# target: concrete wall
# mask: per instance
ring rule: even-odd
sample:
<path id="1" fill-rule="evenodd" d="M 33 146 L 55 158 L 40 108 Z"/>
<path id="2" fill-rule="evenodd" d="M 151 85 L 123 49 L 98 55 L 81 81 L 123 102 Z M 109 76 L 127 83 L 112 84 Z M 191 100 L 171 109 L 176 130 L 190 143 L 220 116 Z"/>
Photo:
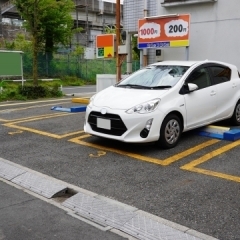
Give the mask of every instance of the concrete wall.
<path id="1" fill-rule="evenodd" d="M 238 9 L 240 6 L 240 0 L 218 0 L 215 2 L 205 3 L 200 0 L 198 4 L 171 6 L 163 6 L 161 3 L 165 0 L 148 0 L 149 11 L 148 16 L 172 14 L 191 13 L 190 28 L 190 37 L 189 60 L 201 60 L 208 59 L 224 61 L 234 64 L 240 69 L 240 33 L 239 29 L 240 23 L 240 13 Z M 124 0 L 124 28 L 126 21 L 126 27 L 133 31 L 134 25 L 137 31 L 137 22 L 138 18 L 142 18 L 143 14 L 139 15 L 135 14 L 135 11 L 143 12 L 144 0 Z M 164 60 L 186 60 L 186 48 L 163 48 L 164 56 Z M 150 50 L 148 58 L 150 64 L 155 61 L 155 51 Z M 127 23 L 130 18 L 131 15 L 131 23 Z M 188 2 L 192 1 L 190 0 L 184 2 Z M 129 6 L 133 7 L 131 10 Z"/>

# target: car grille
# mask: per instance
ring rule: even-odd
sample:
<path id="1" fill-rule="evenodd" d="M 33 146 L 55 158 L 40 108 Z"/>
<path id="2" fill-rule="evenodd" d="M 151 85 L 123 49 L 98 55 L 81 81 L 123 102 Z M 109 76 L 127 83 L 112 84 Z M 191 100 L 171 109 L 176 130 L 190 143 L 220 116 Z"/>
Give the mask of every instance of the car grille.
<path id="1" fill-rule="evenodd" d="M 127 129 L 125 125 L 119 115 L 111 114 L 101 114 L 100 112 L 96 112 L 94 111 L 90 113 L 88 118 L 88 122 L 90 125 L 93 131 L 99 132 L 101 133 L 113 135 L 117 136 L 121 136 L 123 134 L 127 131 Z M 110 130 L 97 127 L 97 118 L 107 119 L 111 121 L 111 128 Z"/>

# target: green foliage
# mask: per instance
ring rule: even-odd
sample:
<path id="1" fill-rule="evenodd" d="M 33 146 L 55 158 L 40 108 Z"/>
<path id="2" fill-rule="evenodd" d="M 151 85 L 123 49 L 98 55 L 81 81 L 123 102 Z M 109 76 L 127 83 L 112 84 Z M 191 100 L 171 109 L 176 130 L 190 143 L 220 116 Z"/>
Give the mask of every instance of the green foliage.
<path id="1" fill-rule="evenodd" d="M 137 60 L 140 59 L 140 51 L 137 46 L 138 46 L 138 44 L 137 37 L 132 36 L 132 42 L 133 56 L 133 60 Z"/>
<path id="2" fill-rule="evenodd" d="M 40 78 L 61 78 L 63 81 L 65 76 L 72 77 L 76 77 L 80 79 L 83 83 L 87 83 L 96 84 L 96 74 L 116 74 L 116 58 L 106 59 L 92 59 L 92 60 L 80 58 L 78 55 L 70 54 L 54 54 L 52 60 L 50 61 L 43 55 L 39 58 L 38 73 Z M 23 54 L 23 66 L 24 78 L 28 79 L 32 78 L 32 69 L 31 71 L 32 60 L 31 53 L 27 52 Z M 133 63 L 133 71 L 137 71 L 140 67 L 139 60 L 135 60 L 131 63 Z M 124 61 L 122 65 L 121 71 L 123 75 L 126 71 L 126 62 Z"/>
<path id="3" fill-rule="evenodd" d="M 2 87 L 2 91 L 0 91 L 0 101 L 15 100 L 26 100 L 26 97 L 22 96 L 18 91 L 18 86 L 21 84 L 15 83 L 16 84 L 11 83 L 9 84 L 5 82 L 2 82 L 1 87 Z"/>
<path id="4" fill-rule="evenodd" d="M 71 52 L 71 55 L 75 56 L 79 57 L 78 58 L 84 54 L 84 47 L 82 46 L 76 46 L 74 50 L 74 51 Z"/>
<path id="5" fill-rule="evenodd" d="M 27 40 L 24 34 L 20 33 L 18 34 L 17 34 L 15 39 L 12 41 L 5 41 L 5 48 L 9 50 L 17 50 L 25 52 L 30 52 L 32 48 L 32 42 Z"/>
<path id="6" fill-rule="evenodd" d="M 65 44 L 70 40 L 71 31 L 73 23 L 71 15 L 71 12 L 74 6 L 74 4 L 72 0 L 32 0 L 14 0 L 14 3 L 21 16 L 26 20 L 26 27 L 32 36 L 33 68 L 33 75 L 34 85 L 37 86 L 38 84 L 38 58 L 38 52 L 44 49 L 46 53 L 47 52 L 52 53 L 54 50 L 54 44 L 60 43 Z"/>
<path id="7" fill-rule="evenodd" d="M 25 85 L 23 86 L 19 86 L 18 89 L 19 94 L 20 94 L 28 99 L 34 99 L 50 97 L 58 97 L 62 96 L 62 92 L 60 91 L 59 90 L 58 85 L 56 85 L 51 88 L 50 88 L 43 86 L 39 86 Z"/>
<path id="8" fill-rule="evenodd" d="M 81 79 L 75 76 L 64 76 L 60 78 L 62 79 L 61 80 L 62 86 L 80 86 L 84 85 L 84 81 Z"/>

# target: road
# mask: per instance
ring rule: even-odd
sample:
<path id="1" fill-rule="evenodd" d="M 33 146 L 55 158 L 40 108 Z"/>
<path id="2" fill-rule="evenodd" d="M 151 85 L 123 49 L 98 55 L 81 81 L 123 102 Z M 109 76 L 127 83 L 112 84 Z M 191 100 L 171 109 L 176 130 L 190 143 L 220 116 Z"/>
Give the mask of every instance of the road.
<path id="1" fill-rule="evenodd" d="M 79 105 L 71 102 L 71 98 L 64 98 L 51 101 L 38 101 L 7 103 L 0 103 L 0 130 L 1 136 L 0 157 L 13 163 L 88 191 L 100 196 L 106 197 L 153 215 L 162 219 L 166 219 L 173 224 L 179 224 L 187 228 L 218 239 L 227 240 L 239 240 L 240 232 L 239 224 L 240 220 L 240 169 L 239 161 L 240 141 L 231 142 L 200 136 L 193 131 L 184 134 L 177 148 L 166 150 L 159 149 L 153 144 L 126 144 L 86 135 L 83 131 L 84 113 L 52 112 L 51 107 L 55 105 L 67 107 Z"/>
<path id="2" fill-rule="evenodd" d="M 81 95 L 82 96 L 87 96 L 91 95 L 96 92 L 96 85 L 90 85 L 88 86 L 73 87 L 69 86 L 71 87 L 63 87 L 62 90 L 63 93 L 68 95 L 75 96 Z"/>

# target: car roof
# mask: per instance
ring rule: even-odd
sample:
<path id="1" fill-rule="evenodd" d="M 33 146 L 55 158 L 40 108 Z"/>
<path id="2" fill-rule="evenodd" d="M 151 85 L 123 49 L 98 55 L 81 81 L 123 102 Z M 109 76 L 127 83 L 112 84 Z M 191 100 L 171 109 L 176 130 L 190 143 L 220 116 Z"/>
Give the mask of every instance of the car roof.
<path id="1" fill-rule="evenodd" d="M 155 66 L 168 65 L 185 66 L 191 67 L 192 66 L 196 64 L 198 65 L 206 63 L 214 63 L 224 65 L 229 67 L 233 69 L 236 69 L 236 66 L 229 63 L 213 60 L 194 61 L 178 61 L 174 60 L 176 61 L 167 61 L 157 62 L 149 65 Z"/>
<path id="2" fill-rule="evenodd" d="M 155 65 L 155 66 L 157 65 L 161 66 L 159 65 L 169 65 L 184 66 L 189 66 L 189 67 L 197 63 L 204 62 L 202 61 L 164 61 L 160 62 L 157 62 L 150 65 Z"/>

